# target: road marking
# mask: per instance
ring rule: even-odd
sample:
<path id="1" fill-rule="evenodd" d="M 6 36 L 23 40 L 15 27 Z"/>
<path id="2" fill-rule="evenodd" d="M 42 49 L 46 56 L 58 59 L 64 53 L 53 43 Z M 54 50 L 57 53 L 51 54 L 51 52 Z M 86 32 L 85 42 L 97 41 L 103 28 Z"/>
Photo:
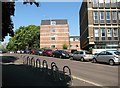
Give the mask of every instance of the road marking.
<path id="1" fill-rule="evenodd" d="M 100 85 L 100 84 L 89 81 L 78 77 L 72 75 L 72 78 L 75 79 L 86 82 L 90 84 L 92 84 L 96 86 L 101 86 L 102 87 L 104 85 Z"/>

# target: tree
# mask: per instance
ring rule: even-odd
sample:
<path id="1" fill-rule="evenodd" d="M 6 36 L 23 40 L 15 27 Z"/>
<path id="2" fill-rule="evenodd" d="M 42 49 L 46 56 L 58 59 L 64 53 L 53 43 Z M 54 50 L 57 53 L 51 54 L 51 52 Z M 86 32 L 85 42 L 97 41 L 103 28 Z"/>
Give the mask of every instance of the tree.
<path id="1" fill-rule="evenodd" d="M 63 45 L 63 49 L 67 49 L 68 48 L 68 44 L 67 46 L 66 41 Z"/>
<path id="2" fill-rule="evenodd" d="M 40 38 L 40 26 L 30 25 L 25 27 L 24 26 L 18 27 L 20 28 L 16 30 L 14 34 L 14 37 L 10 38 L 10 42 L 9 40 L 7 48 L 9 50 L 17 51 L 15 50 L 25 50 L 26 48 L 33 49 L 38 49 L 39 48 Z"/>
<path id="3" fill-rule="evenodd" d="M 14 0 L 11 0 L 14 2 L 10 2 L 10 0 L 7 1 L 9 2 L 2 2 L 2 39 L 1 37 L 2 41 L 3 41 L 6 35 L 7 36 L 9 33 L 9 36 L 13 37 L 14 35 L 13 27 L 14 29 L 13 24 L 13 23 L 11 19 L 11 16 L 14 16 L 15 7 L 15 3 Z M 38 2 L 35 2 L 35 0 L 22 0 L 24 1 L 23 4 L 28 4 L 29 3 L 31 5 L 34 3 L 38 8 L 39 4 Z"/>

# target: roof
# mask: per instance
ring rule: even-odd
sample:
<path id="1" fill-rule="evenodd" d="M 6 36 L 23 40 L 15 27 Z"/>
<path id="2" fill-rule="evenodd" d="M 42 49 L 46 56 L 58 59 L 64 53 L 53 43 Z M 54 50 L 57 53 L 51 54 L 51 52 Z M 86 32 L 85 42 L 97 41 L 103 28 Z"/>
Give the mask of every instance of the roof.
<path id="1" fill-rule="evenodd" d="M 80 38 L 80 36 L 70 36 L 70 38 Z"/>
<path id="2" fill-rule="evenodd" d="M 50 25 L 52 21 L 55 21 L 56 23 L 56 25 L 61 25 L 68 24 L 67 20 L 65 19 L 63 20 L 43 20 L 41 21 L 41 25 Z"/>

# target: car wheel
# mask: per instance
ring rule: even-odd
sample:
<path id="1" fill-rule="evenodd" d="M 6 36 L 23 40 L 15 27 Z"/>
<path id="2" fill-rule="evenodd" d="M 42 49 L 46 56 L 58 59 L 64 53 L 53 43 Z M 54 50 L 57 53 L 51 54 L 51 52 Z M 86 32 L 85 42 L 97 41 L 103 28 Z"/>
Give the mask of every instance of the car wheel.
<path id="1" fill-rule="evenodd" d="M 92 60 L 92 63 L 97 63 L 97 61 L 94 57 Z"/>
<path id="2" fill-rule="evenodd" d="M 70 57 L 70 60 L 73 60 L 73 57 Z"/>
<path id="3" fill-rule="evenodd" d="M 114 65 L 114 61 L 113 60 L 109 60 L 109 63 L 112 67 Z"/>
<path id="4" fill-rule="evenodd" d="M 84 60 L 83 56 L 81 59 L 82 63 Z"/>

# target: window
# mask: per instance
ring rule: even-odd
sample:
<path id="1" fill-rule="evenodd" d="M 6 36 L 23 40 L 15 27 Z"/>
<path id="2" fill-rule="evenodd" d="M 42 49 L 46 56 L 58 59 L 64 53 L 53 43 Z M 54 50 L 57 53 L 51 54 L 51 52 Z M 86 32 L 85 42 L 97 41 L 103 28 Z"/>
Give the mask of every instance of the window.
<path id="1" fill-rule="evenodd" d="M 51 25 L 56 25 L 56 21 L 51 21 Z"/>
<path id="2" fill-rule="evenodd" d="M 55 37 L 51 37 L 51 40 L 55 40 Z"/>
<path id="3" fill-rule="evenodd" d="M 118 17 L 119 21 L 118 23 L 120 24 L 120 10 L 118 13 Z"/>
<path id="4" fill-rule="evenodd" d="M 93 16 L 94 20 L 94 23 L 98 23 L 98 13 L 99 12 L 95 11 L 93 13 L 94 18 Z"/>
<path id="5" fill-rule="evenodd" d="M 114 37 L 118 37 L 118 30 L 119 29 L 115 28 L 113 30 L 114 34 L 113 32 L 114 36 Z"/>
<path id="6" fill-rule="evenodd" d="M 94 28 L 94 32 L 95 40 L 99 40 L 99 29 L 98 28 Z"/>
<path id="7" fill-rule="evenodd" d="M 112 53 L 108 52 L 106 52 L 106 55 L 112 55 Z"/>
<path id="8" fill-rule="evenodd" d="M 83 51 L 80 51 L 80 54 L 83 54 Z"/>
<path id="9" fill-rule="evenodd" d="M 76 47 L 79 47 L 77 44 Z"/>
<path id="10" fill-rule="evenodd" d="M 107 37 L 112 37 L 112 29 L 111 28 L 107 28 Z"/>
<path id="11" fill-rule="evenodd" d="M 51 48 L 55 48 L 55 45 L 51 45 Z"/>
<path id="12" fill-rule="evenodd" d="M 100 23 L 104 23 L 104 12 L 102 10 L 100 13 Z"/>
<path id="13" fill-rule="evenodd" d="M 116 4 L 116 0 L 111 0 L 111 7 L 116 7 L 117 5 Z"/>
<path id="14" fill-rule="evenodd" d="M 117 5 L 119 9 L 120 7 L 120 0 L 117 0 L 118 5 Z"/>
<path id="15" fill-rule="evenodd" d="M 107 52 L 103 51 L 98 55 L 106 55 L 106 53 Z"/>
<path id="16" fill-rule="evenodd" d="M 110 0 L 105 0 L 105 7 L 108 8 L 110 7 Z"/>
<path id="17" fill-rule="evenodd" d="M 106 23 L 111 23 L 110 21 L 111 17 L 110 19 L 111 15 L 110 17 L 110 11 L 107 11 L 106 14 Z"/>
<path id="18" fill-rule="evenodd" d="M 112 13 L 112 23 L 117 23 L 117 13 L 118 12 L 114 11 Z"/>
<path id="19" fill-rule="evenodd" d="M 102 40 L 105 40 L 106 33 L 105 32 L 105 28 L 101 28 L 101 34 Z"/>
<path id="20" fill-rule="evenodd" d="M 99 0 L 99 7 L 104 7 L 104 0 Z"/>
<path id="21" fill-rule="evenodd" d="M 73 41 L 73 38 L 70 38 L 70 41 Z"/>
<path id="22" fill-rule="evenodd" d="M 98 28 L 94 28 L 94 31 L 95 37 L 99 37 L 99 29 Z"/>
<path id="23" fill-rule="evenodd" d="M 79 38 L 75 38 L 75 41 L 79 41 Z"/>
<path id="24" fill-rule="evenodd" d="M 55 29 L 51 29 L 51 32 L 55 32 Z"/>
<path id="25" fill-rule="evenodd" d="M 98 7 L 98 0 L 93 0 L 93 7 Z"/>

